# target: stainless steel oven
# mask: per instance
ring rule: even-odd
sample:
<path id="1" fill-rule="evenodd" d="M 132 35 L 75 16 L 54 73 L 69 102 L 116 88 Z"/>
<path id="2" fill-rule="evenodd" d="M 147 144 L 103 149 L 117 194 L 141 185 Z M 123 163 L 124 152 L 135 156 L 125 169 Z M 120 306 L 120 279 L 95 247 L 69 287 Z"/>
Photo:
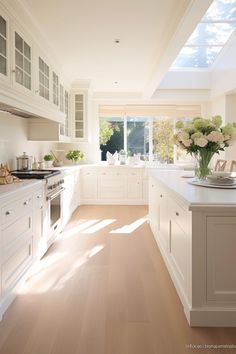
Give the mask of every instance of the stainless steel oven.
<path id="1" fill-rule="evenodd" d="M 47 180 L 46 187 L 46 203 L 47 207 L 46 220 L 46 227 L 47 239 L 48 247 L 51 245 L 61 229 L 62 223 L 62 200 L 63 192 L 65 188 L 61 186 L 65 181 L 62 179 L 58 179 L 58 177 L 54 177 Z"/>

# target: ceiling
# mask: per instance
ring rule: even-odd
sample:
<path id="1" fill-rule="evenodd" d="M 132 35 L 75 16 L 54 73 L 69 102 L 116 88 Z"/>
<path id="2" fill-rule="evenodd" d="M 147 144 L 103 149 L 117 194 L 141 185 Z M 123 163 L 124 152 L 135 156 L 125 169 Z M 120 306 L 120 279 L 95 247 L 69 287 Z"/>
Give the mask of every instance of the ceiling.
<path id="1" fill-rule="evenodd" d="M 43 1 L 33 0 L 22 0 L 38 26 L 62 64 L 62 73 L 72 81 L 77 79 L 90 80 L 93 91 L 104 92 L 143 92 L 171 41 L 171 39 L 179 26 L 189 6 L 194 0 L 85 0 L 57 0 Z M 115 43 L 115 39 L 119 39 L 120 43 Z"/>

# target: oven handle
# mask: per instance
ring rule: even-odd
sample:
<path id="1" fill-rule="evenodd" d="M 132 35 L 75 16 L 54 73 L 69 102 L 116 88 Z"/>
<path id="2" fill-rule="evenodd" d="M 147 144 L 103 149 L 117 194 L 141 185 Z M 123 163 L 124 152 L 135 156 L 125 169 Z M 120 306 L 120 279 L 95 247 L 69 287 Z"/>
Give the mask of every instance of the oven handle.
<path id="1" fill-rule="evenodd" d="M 50 201 L 56 197 L 64 191 L 66 189 L 63 187 L 61 188 L 60 188 L 57 192 L 52 195 L 51 195 L 46 198 L 48 202 L 49 201 Z"/>

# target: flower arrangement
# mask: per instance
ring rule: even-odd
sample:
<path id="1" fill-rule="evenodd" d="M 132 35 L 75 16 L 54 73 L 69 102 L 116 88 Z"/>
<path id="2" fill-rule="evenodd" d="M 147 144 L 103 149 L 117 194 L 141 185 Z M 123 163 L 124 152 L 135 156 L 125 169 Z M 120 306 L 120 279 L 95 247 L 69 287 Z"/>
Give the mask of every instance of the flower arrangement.
<path id="1" fill-rule="evenodd" d="M 79 150 L 71 150 L 66 154 L 66 158 L 76 164 L 77 163 L 81 160 L 84 159 L 84 153 Z"/>
<path id="2" fill-rule="evenodd" d="M 210 174 L 209 163 L 214 154 L 225 150 L 234 139 L 236 136 L 236 123 L 228 123 L 224 126 L 222 126 L 222 120 L 221 116 L 215 116 L 210 119 L 200 117 L 196 117 L 187 122 L 179 121 L 176 124 L 175 144 L 183 148 L 190 154 L 196 158 L 198 165 L 196 172 L 196 176 L 200 179 L 205 179 L 208 174 Z"/>

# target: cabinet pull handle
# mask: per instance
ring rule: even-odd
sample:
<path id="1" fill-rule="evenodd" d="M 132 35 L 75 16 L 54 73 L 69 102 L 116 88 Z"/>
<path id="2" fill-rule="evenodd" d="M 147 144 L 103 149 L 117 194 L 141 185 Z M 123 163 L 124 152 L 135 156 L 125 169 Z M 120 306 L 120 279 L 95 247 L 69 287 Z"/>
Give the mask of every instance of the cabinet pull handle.
<path id="1" fill-rule="evenodd" d="M 9 216 L 12 212 L 12 210 L 7 210 L 9 211 L 6 211 L 5 215 Z"/>
<path id="2" fill-rule="evenodd" d="M 175 216 L 179 216 L 179 213 L 178 212 L 174 213 L 177 215 Z"/>
<path id="3" fill-rule="evenodd" d="M 160 197 L 162 198 L 163 196 L 161 193 Z"/>
<path id="4" fill-rule="evenodd" d="M 153 183 L 152 185 L 152 189 L 154 187 Z"/>

